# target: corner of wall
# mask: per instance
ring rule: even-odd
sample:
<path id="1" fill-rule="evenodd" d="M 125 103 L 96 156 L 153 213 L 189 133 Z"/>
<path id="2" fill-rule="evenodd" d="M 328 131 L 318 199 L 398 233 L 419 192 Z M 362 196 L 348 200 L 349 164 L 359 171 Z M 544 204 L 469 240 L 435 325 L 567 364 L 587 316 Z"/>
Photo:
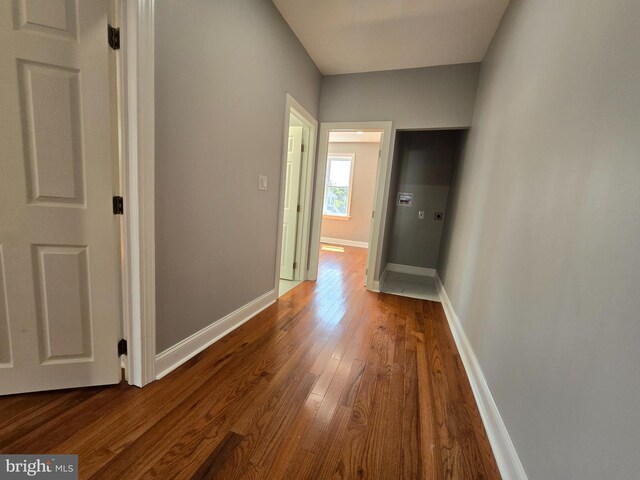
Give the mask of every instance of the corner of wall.
<path id="1" fill-rule="evenodd" d="M 157 380 L 165 376 L 193 357 L 219 340 L 246 322 L 265 309 L 274 304 L 278 297 L 277 289 L 273 289 L 224 317 L 218 320 L 157 355 L 155 368 Z"/>

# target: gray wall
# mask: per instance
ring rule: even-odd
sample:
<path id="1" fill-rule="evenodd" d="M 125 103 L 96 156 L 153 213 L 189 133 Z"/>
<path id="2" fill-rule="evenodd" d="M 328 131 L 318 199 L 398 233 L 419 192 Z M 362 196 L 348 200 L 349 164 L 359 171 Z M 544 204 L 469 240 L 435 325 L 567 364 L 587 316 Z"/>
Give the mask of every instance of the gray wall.
<path id="1" fill-rule="evenodd" d="M 417 129 L 466 127 L 471 125 L 480 63 L 365 73 L 323 76 L 320 109 L 320 122 L 357 121 L 393 121 L 395 129 Z"/>
<path id="2" fill-rule="evenodd" d="M 483 66 L 472 130 L 450 205 L 451 227 L 440 267 L 440 273 L 530 480 L 637 479 L 640 468 L 640 415 L 637 408 L 640 397 L 640 184 L 640 3 L 636 0 L 576 0 L 561 2 L 549 0 L 515 0 L 503 20 Z"/>
<path id="3" fill-rule="evenodd" d="M 400 132 L 396 144 L 397 158 L 394 167 L 399 171 L 390 187 L 391 217 L 386 220 L 390 223 L 389 241 L 385 245 L 387 252 L 384 256 L 389 263 L 436 269 L 438 261 L 444 220 L 435 220 L 434 212 L 442 212 L 446 214 L 446 210 L 451 174 L 457 162 L 464 131 L 460 130 L 448 131 Z M 397 196 L 399 192 L 414 193 L 412 206 L 397 206 Z M 424 219 L 419 219 L 417 213 L 421 210 L 425 212 Z"/>
<path id="4" fill-rule="evenodd" d="M 304 49 L 270 1 L 248 0 L 193 0 L 176 2 L 161 0 L 156 2 L 156 221 L 157 348 L 160 352 L 274 288 L 279 186 L 286 93 L 291 93 L 312 115 L 317 115 L 321 76 Z M 257 191 L 258 174 L 268 175 L 268 191 Z"/>
<path id="5" fill-rule="evenodd" d="M 351 218 L 347 220 L 323 217 L 321 228 L 321 236 L 353 241 L 368 242 L 371 226 L 371 216 L 375 191 L 375 184 L 380 143 L 358 143 L 336 142 L 329 144 L 329 153 L 355 153 L 355 159 L 353 177 L 351 208 Z"/>
<path id="6" fill-rule="evenodd" d="M 461 128 L 471 126 L 480 64 L 474 63 L 412 69 L 328 76 L 323 77 L 320 106 L 320 122 L 360 121 L 393 121 L 392 139 L 395 139 L 395 129 L 434 129 Z M 388 226 L 383 223 L 379 237 L 380 254 L 376 264 L 374 279 L 379 278 L 384 260 L 384 246 L 390 232 Z M 392 166 L 393 162 L 389 162 L 385 190 L 389 189 Z"/>

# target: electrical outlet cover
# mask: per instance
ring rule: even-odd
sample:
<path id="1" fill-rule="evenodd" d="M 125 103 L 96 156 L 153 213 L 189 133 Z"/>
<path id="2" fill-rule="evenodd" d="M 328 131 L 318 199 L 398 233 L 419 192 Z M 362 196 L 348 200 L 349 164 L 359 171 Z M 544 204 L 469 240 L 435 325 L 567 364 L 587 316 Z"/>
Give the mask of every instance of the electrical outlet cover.
<path id="1" fill-rule="evenodd" d="M 258 189 L 262 191 L 266 191 L 267 189 L 267 176 L 263 175 L 259 175 L 258 184 Z"/>

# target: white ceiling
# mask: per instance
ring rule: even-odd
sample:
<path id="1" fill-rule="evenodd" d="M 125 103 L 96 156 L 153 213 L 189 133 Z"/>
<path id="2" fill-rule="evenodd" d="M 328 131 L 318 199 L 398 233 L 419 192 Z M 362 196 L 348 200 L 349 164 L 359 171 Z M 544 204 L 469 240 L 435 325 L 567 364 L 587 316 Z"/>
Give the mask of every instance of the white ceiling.
<path id="1" fill-rule="evenodd" d="M 272 0 L 302 43 L 320 70 L 325 75 L 431 66 L 482 61 L 507 5 L 510 0 Z"/>
<path id="2" fill-rule="evenodd" d="M 381 138 L 381 132 L 375 132 L 363 131 L 359 132 L 355 131 L 331 131 L 329 134 L 329 143 L 379 143 Z"/>

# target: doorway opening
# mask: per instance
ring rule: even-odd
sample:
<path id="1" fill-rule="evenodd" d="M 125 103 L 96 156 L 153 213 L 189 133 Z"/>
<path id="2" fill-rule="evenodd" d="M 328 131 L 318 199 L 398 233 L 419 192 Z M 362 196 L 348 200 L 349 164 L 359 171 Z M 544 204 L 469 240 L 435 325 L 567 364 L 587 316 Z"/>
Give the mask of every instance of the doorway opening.
<path id="1" fill-rule="evenodd" d="M 440 302 L 434 278 L 438 264 L 442 237 L 447 235 L 446 226 L 446 214 L 450 188 L 466 137 L 466 130 L 432 130 L 428 131 L 397 131 L 389 185 L 389 203 L 382 256 L 382 271 L 380 279 L 380 291 L 387 293 Z"/>
<path id="2" fill-rule="evenodd" d="M 357 131 L 330 131 L 327 152 L 324 194 L 322 207 L 321 238 L 321 250 L 338 255 L 351 248 L 368 249 L 372 225 L 372 214 L 374 210 L 375 186 L 383 130 L 369 131 L 355 130 Z"/>
<path id="3" fill-rule="evenodd" d="M 278 264 L 276 270 L 275 286 L 279 297 L 306 280 L 312 193 L 312 184 L 317 121 L 291 96 L 287 94 L 287 102 L 284 135 L 280 198 L 280 226 L 278 243 L 279 247 Z"/>
<path id="4" fill-rule="evenodd" d="M 320 250 L 339 254 L 346 249 L 367 248 L 366 264 L 362 267 L 365 273 L 367 290 L 378 291 L 377 279 L 379 260 L 378 246 L 384 220 L 383 212 L 386 208 L 386 192 L 392 124 L 388 122 L 345 122 L 321 124 L 318 165 L 316 176 L 313 222 L 308 279 L 317 279 L 319 254 Z"/>

